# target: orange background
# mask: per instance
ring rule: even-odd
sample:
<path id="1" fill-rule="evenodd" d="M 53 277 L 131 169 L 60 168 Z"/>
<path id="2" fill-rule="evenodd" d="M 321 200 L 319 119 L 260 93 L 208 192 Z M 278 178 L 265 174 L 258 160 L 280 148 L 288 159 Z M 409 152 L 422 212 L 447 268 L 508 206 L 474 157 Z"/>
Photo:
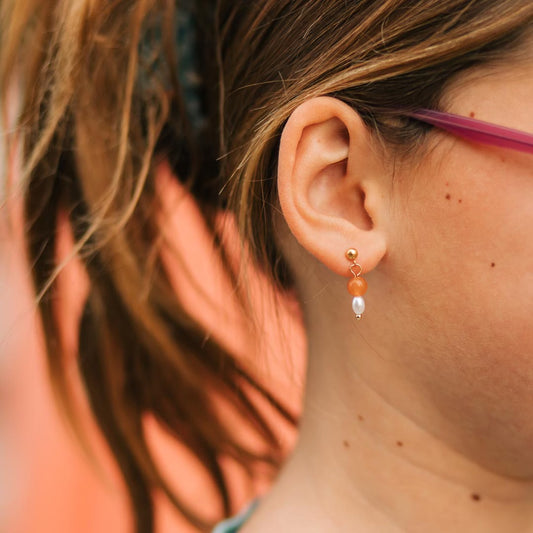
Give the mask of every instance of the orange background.
<path id="1" fill-rule="evenodd" d="M 0 531 L 12 533 L 48 532 L 61 533 L 128 532 L 133 530 L 126 493 L 113 461 L 90 416 L 81 387 L 78 402 L 84 426 L 88 432 L 93 458 L 84 453 L 54 401 L 46 369 L 41 329 L 36 315 L 28 269 L 25 258 L 20 195 L 16 191 L 16 157 L 11 157 L 8 176 L 12 189 L 7 202 L 0 210 L 0 473 Z M 199 294 L 172 252 L 168 252 L 165 259 L 176 289 L 191 311 L 200 317 L 208 329 L 253 364 L 281 398 L 298 409 L 303 382 L 305 341 L 298 308 L 294 301 L 287 300 L 281 306 L 267 297 L 267 282 L 259 273 L 253 275 L 252 292 L 265 328 L 260 351 L 253 341 L 232 298 L 230 282 L 210 257 L 209 237 L 193 201 L 177 184 L 166 165 L 161 165 L 157 178 L 158 187 L 164 200 L 163 225 L 167 238 L 185 260 L 185 267 L 193 273 L 199 287 L 209 288 L 205 295 Z M 207 517 L 216 518 L 219 509 L 198 468 L 181 448 L 161 430 L 153 420 L 146 420 L 154 451 L 171 484 Z M 58 309 L 63 327 L 63 339 L 72 356 L 72 369 L 75 369 L 77 326 L 87 288 L 87 280 L 78 263 L 74 260 L 69 262 L 59 279 Z M 191 530 L 165 501 L 158 497 L 156 509 L 156 532 L 186 532 Z M 236 512 L 254 492 L 259 494 L 268 488 L 266 484 L 251 487 L 244 484 L 238 468 L 233 465 Z M 66 224 L 59 222 L 58 257 L 67 257 L 72 243 Z M 294 444 L 295 431 L 283 427 L 283 438 L 287 451 Z M 274 306 L 280 311 L 284 332 L 279 332 L 274 315 Z M 233 231 L 228 220 L 229 234 Z"/>

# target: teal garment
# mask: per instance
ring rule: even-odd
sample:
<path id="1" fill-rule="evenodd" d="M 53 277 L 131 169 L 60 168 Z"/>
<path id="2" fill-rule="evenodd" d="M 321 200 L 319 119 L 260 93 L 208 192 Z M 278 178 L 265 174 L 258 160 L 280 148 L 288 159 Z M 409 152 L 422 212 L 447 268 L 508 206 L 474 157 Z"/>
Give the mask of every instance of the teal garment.
<path id="1" fill-rule="evenodd" d="M 250 516 L 259 503 L 259 499 L 255 499 L 241 512 L 237 515 L 224 521 L 219 523 L 214 529 L 211 533 L 237 533 L 239 530 Z"/>

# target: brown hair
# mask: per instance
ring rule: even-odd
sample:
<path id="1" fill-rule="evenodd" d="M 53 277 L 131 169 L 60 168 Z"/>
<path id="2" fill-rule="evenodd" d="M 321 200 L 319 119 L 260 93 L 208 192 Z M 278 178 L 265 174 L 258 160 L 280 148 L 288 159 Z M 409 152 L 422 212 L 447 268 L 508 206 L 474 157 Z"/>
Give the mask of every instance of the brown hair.
<path id="1" fill-rule="evenodd" d="M 533 20 L 533 4 L 528 0 L 265 0 L 261 2 L 144 0 L 3 0 L 0 5 L 0 80 L 4 114 L 8 87 L 14 83 L 21 87 L 21 108 L 17 132 L 23 143 L 23 180 L 29 256 L 46 337 L 49 366 L 56 389 L 68 407 L 69 391 L 52 299 L 58 265 L 54 241 L 59 211 L 66 212 L 77 243 L 75 250 L 90 277 L 90 290 L 80 327 L 79 366 L 92 409 L 126 480 L 139 533 L 153 531 L 153 490 L 159 487 L 190 522 L 202 530 L 210 526 L 174 495 L 156 466 L 144 434 L 142 416 L 150 412 L 203 462 L 217 487 L 227 515 L 232 509 L 221 459 L 227 455 L 239 461 L 253 477 L 256 465 L 279 466 L 282 459 L 276 432 L 254 400 L 259 392 L 285 420 L 297 423 L 293 415 L 219 342 L 205 336 L 204 327 L 188 313 L 172 287 L 159 254 L 158 202 L 153 179 L 156 165 L 165 158 L 198 202 L 226 268 L 238 288 L 246 287 L 227 259 L 216 217 L 222 210 L 234 213 L 244 247 L 271 279 L 274 290 L 289 291 L 295 286 L 288 266 L 275 245 L 272 210 L 276 207 L 276 152 L 283 124 L 300 102 L 317 95 L 333 95 L 352 105 L 386 145 L 405 152 L 421 144 L 428 128 L 398 117 L 397 109 L 437 108 L 447 82 L 463 70 L 501 57 L 522 41 Z M 186 60 L 176 43 L 178 15 L 188 13 L 196 36 L 195 61 L 203 83 L 197 90 L 203 121 L 195 121 L 187 109 L 188 94 L 178 67 Z M 216 413 L 216 398 L 225 397 L 237 412 L 245 416 L 270 451 L 261 454 L 240 442 Z M 148 278 L 151 286 L 142 299 L 137 294 Z"/>

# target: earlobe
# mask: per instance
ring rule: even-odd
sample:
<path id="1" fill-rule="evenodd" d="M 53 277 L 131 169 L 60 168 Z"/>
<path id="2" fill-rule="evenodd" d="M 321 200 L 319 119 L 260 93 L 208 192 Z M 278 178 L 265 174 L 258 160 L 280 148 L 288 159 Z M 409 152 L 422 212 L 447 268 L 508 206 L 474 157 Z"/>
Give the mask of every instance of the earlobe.
<path id="1" fill-rule="evenodd" d="M 289 229 L 302 246 L 330 269 L 340 275 L 346 276 L 350 275 L 345 256 L 346 248 L 355 247 L 359 250 L 359 261 L 364 272 L 371 270 L 379 263 L 386 251 L 385 238 L 380 218 L 385 207 L 385 168 L 377 152 L 372 149 L 372 136 L 355 110 L 338 99 L 327 97 L 318 97 L 304 102 L 293 113 L 287 122 L 281 137 L 278 164 L 278 186 L 280 205 Z"/>

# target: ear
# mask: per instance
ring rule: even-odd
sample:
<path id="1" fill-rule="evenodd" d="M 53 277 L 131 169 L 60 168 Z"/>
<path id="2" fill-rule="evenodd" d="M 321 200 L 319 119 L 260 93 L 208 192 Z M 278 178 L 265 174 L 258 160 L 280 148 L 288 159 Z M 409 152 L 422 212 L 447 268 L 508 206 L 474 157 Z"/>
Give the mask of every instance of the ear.
<path id="1" fill-rule="evenodd" d="M 290 230 L 301 245 L 331 270 L 340 275 L 349 276 L 349 263 L 345 256 L 347 248 L 356 248 L 359 253 L 357 260 L 364 272 L 371 270 L 380 262 L 386 251 L 386 245 L 383 218 L 387 204 L 388 179 L 383 160 L 372 141 L 372 136 L 360 117 L 351 107 L 337 99 L 329 97 L 317 97 L 304 102 L 292 113 L 285 126 L 281 136 L 278 164 L 278 189 L 281 208 Z"/>

